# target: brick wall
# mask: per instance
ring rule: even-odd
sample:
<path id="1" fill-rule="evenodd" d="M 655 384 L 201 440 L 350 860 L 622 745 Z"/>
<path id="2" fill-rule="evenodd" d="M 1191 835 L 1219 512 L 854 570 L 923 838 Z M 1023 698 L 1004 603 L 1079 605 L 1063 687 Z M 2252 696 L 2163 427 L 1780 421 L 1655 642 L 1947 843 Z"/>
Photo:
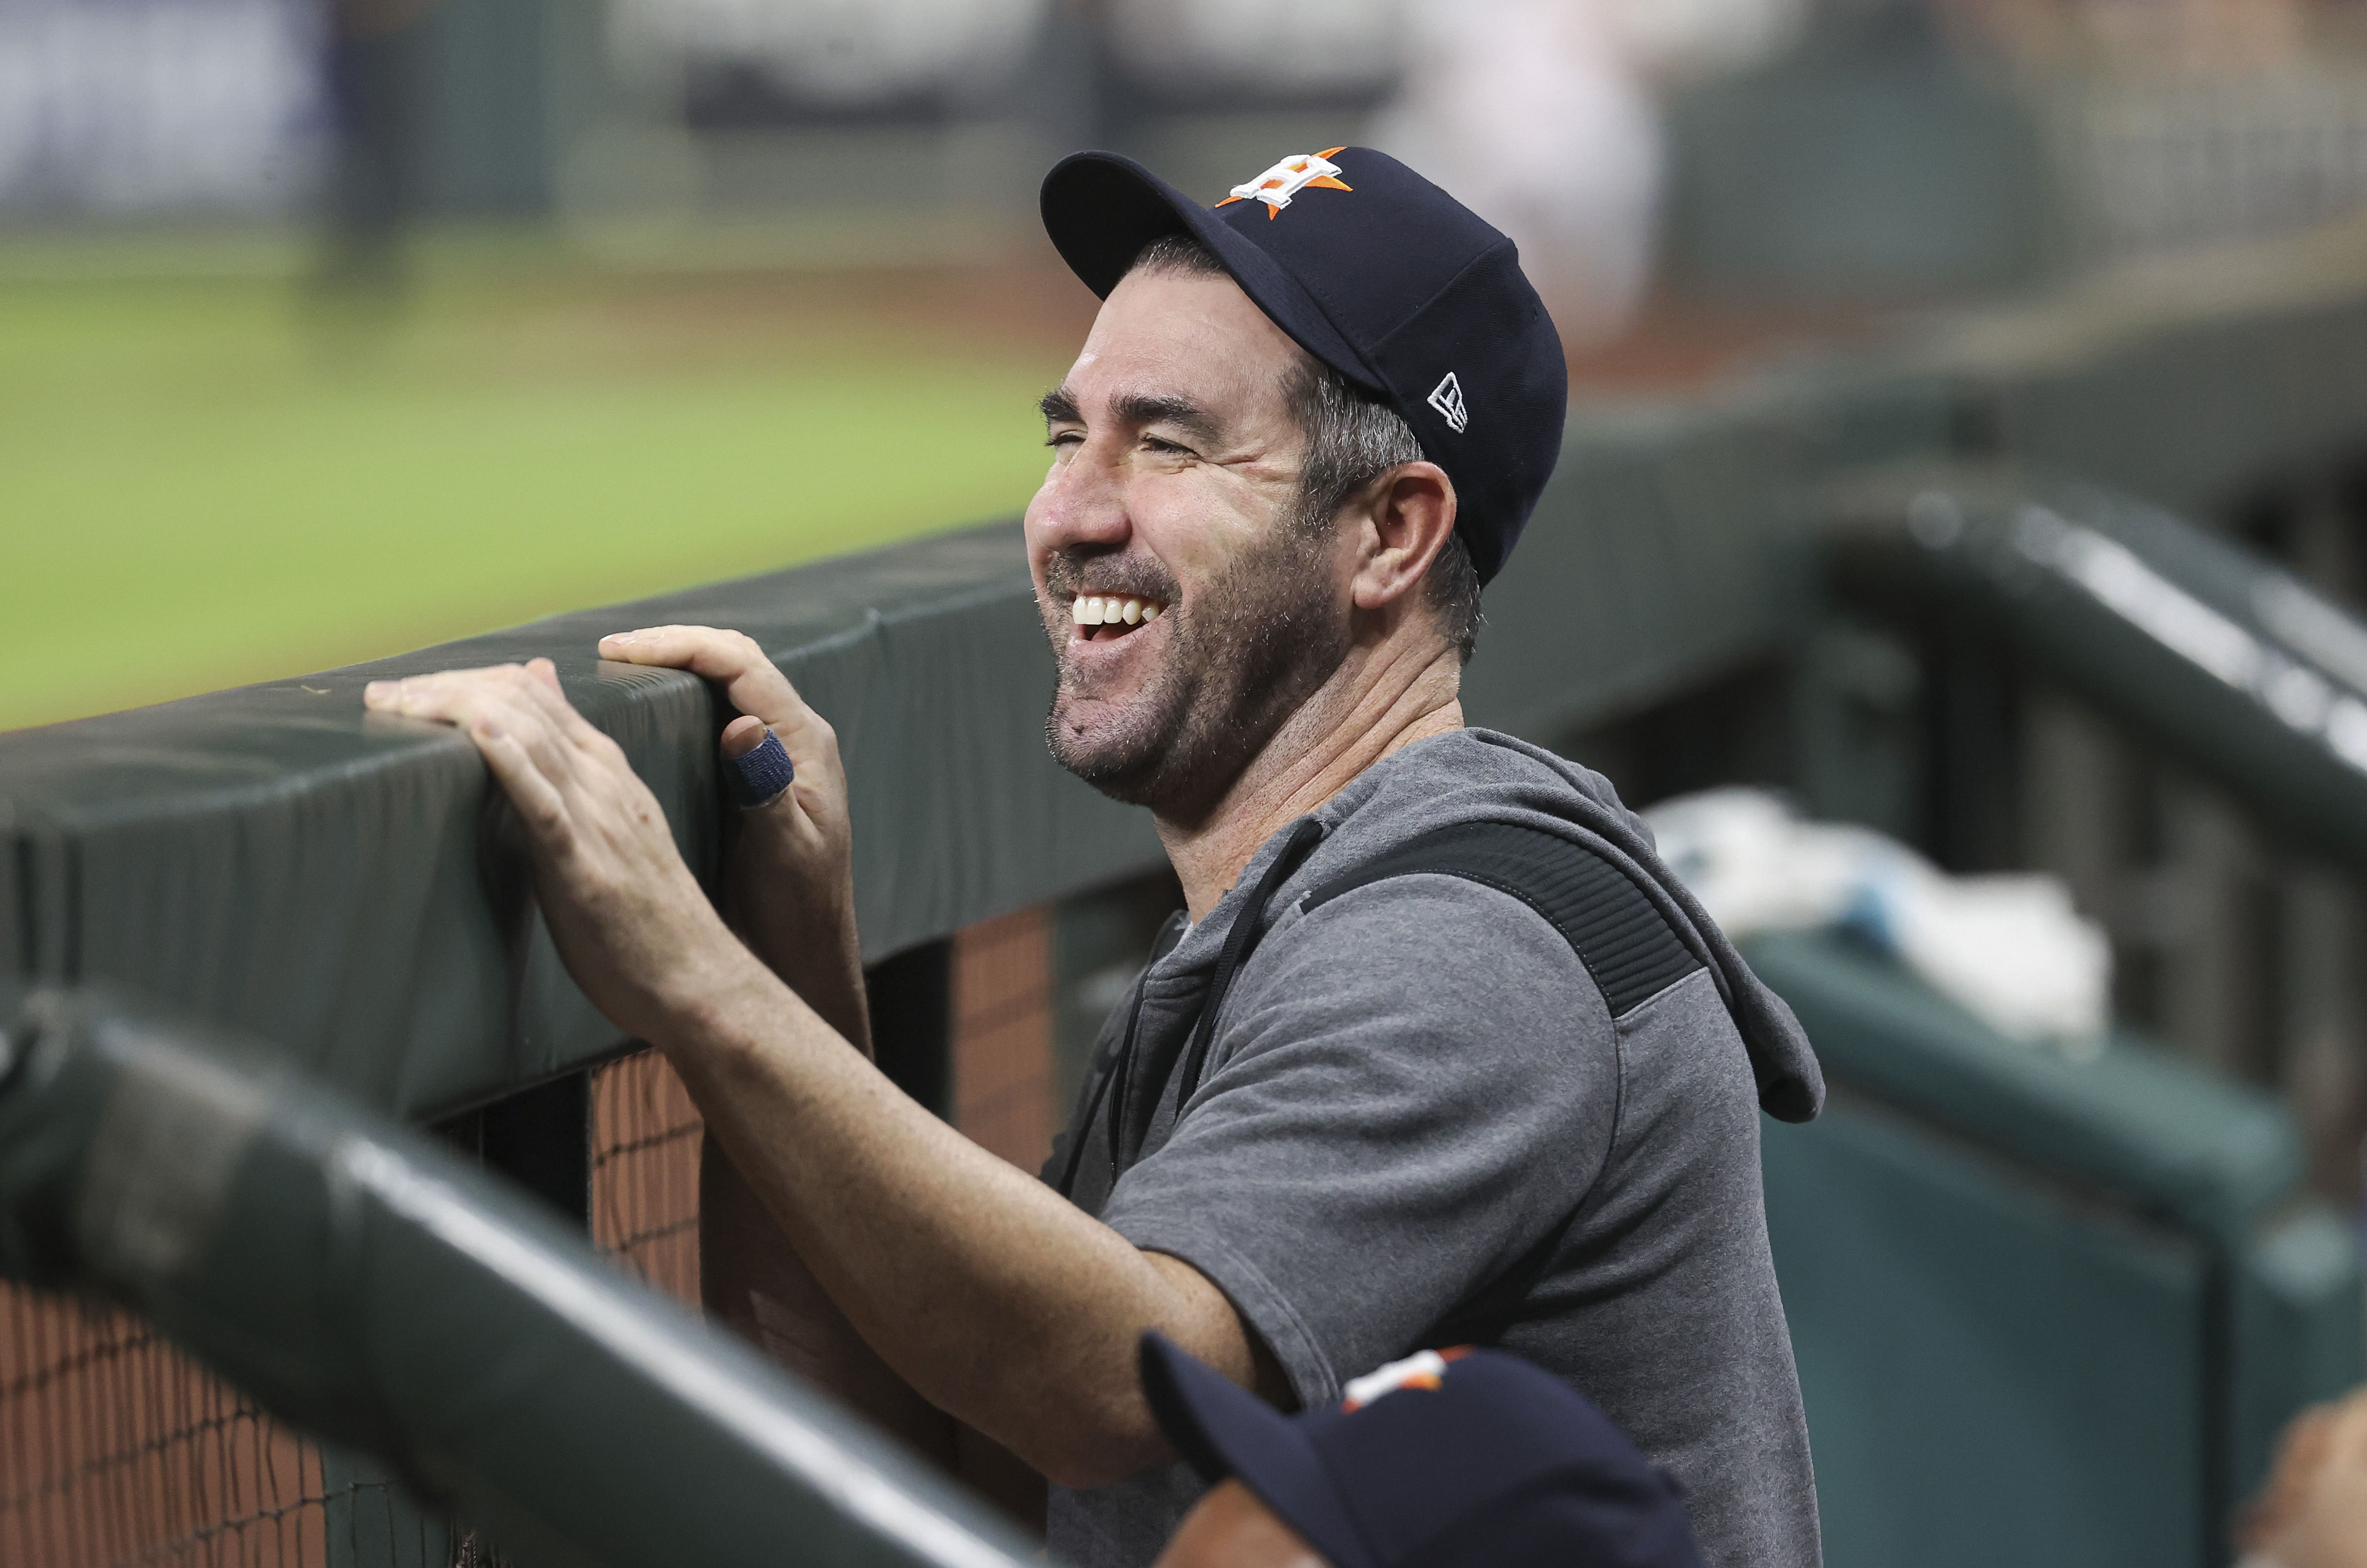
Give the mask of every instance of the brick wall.
<path id="1" fill-rule="evenodd" d="M 1055 1062 L 1051 912 L 1038 906 L 968 928 L 955 937 L 952 982 L 952 1071 L 955 1126 L 989 1151 L 1033 1173 L 1048 1158 L 1059 1112 Z"/>

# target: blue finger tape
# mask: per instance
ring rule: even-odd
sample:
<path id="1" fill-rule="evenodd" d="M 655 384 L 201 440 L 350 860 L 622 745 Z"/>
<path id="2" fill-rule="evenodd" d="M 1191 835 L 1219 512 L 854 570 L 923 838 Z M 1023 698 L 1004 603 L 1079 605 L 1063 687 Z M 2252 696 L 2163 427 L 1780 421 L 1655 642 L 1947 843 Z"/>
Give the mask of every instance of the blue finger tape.
<path id="1" fill-rule="evenodd" d="M 795 766 L 776 734 L 768 729 L 759 746 L 728 763 L 726 773 L 739 804 L 745 808 L 761 807 L 778 797 L 795 780 Z"/>

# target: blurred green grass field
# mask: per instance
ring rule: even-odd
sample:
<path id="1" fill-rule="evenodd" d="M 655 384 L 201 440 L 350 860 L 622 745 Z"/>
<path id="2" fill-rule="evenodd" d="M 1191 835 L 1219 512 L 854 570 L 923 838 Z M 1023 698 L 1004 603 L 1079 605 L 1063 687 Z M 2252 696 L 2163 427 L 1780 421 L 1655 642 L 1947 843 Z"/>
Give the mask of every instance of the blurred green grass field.
<path id="1" fill-rule="evenodd" d="M 0 253 L 0 729 L 43 723 L 355 661 L 566 610 L 780 566 L 1009 513 L 1025 502 L 1045 466 L 1035 399 L 1064 370 L 1085 298 L 1063 278 L 997 285 L 944 276 L 623 277 L 508 255 L 427 266 L 392 300 L 334 299 L 303 287 L 300 273 L 111 276 L 96 264 L 11 271 Z"/>

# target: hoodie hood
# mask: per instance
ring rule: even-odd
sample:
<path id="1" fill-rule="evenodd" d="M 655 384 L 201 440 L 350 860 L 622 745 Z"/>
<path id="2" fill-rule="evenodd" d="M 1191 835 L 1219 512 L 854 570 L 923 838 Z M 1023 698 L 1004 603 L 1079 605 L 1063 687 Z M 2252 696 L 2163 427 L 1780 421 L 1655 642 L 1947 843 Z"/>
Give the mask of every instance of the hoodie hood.
<path id="1" fill-rule="evenodd" d="M 1802 1123 L 1819 1114 L 1826 1095 L 1821 1071 L 1806 1036 L 1787 1004 L 1761 982 L 1700 904 L 1659 859 L 1648 825 L 1624 806 L 1604 776 L 1513 737 L 1481 728 L 1464 728 L 1416 741 L 1367 770 L 1312 814 L 1324 838 L 1270 897 L 1263 915 L 1270 930 L 1290 918 L 1302 896 L 1334 877 L 1438 829 L 1472 821 L 1509 821 L 1572 840 L 1621 866 L 1657 905 L 1676 932 L 1707 966 L 1747 1048 L 1762 1111 L 1782 1121 Z M 1161 965 L 1171 971 L 1213 967 L 1231 925 L 1285 848 L 1286 830 L 1263 843 L 1211 915 L 1187 931 Z"/>

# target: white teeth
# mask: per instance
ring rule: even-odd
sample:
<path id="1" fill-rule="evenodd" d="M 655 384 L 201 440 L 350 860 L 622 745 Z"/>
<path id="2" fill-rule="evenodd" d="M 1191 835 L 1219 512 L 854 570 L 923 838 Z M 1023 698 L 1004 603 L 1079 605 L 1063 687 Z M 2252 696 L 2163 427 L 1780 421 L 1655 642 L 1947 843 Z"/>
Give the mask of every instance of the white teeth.
<path id="1" fill-rule="evenodd" d="M 1158 618 L 1165 608 L 1159 603 L 1130 596 L 1079 595 L 1072 600 L 1071 615 L 1073 623 L 1080 626 L 1125 625 L 1131 626 L 1146 624 Z"/>

